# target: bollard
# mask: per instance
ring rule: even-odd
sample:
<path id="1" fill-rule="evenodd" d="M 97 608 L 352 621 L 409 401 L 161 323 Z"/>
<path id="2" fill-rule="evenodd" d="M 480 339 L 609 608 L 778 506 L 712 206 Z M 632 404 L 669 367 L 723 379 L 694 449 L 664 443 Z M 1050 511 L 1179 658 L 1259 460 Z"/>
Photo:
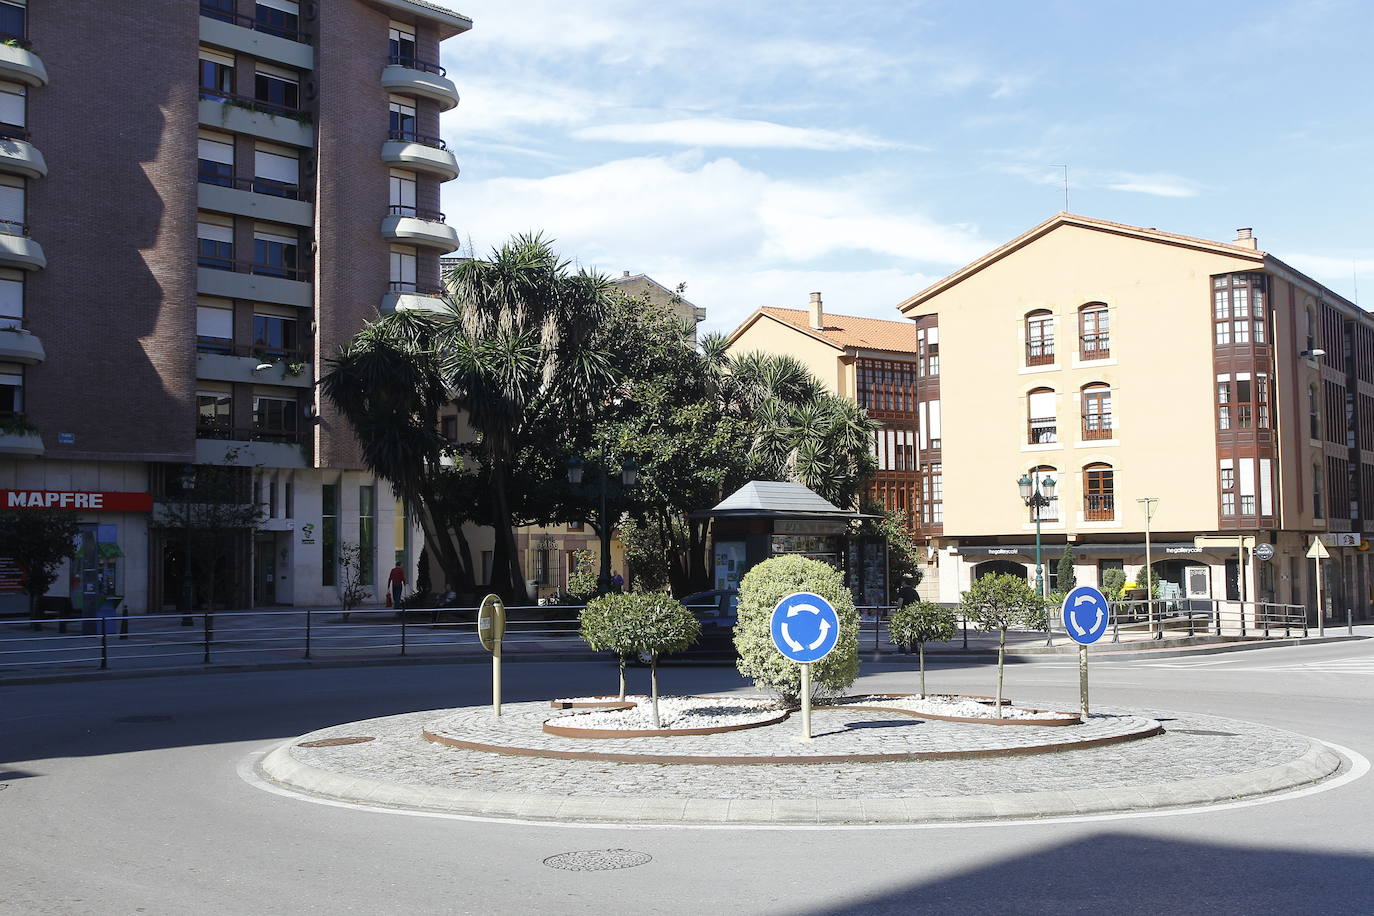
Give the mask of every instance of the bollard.
<path id="1" fill-rule="evenodd" d="M 1346 613 L 1347 623 L 1347 633 L 1349 636 L 1353 636 L 1353 627 L 1352 610 L 1348 605 Z"/>
<path id="2" fill-rule="evenodd" d="M 108 642 L 107 629 L 102 619 L 100 632 L 101 642 L 101 652 L 100 669 L 105 671 L 108 667 Z"/>
<path id="3" fill-rule="evenodd" d="M 961 614 L 962 632 L 962 646 L 963 650 L 968 650 L 968 624 L 967 617 Z"/>
<path id="4" fill-rule="evenodd" d="M 305 644 L 304 659 L 311 659 L 311 625 L 312 619 L 311 610 L 307 608 L 306 613 Z"/>
<path id="5" fill-rule="evenodd" d="M 210 664 L 210 642 L 211 638 L 210 623 L 210 616 L 208 612 L 203 616 L 203 664 Z"/>

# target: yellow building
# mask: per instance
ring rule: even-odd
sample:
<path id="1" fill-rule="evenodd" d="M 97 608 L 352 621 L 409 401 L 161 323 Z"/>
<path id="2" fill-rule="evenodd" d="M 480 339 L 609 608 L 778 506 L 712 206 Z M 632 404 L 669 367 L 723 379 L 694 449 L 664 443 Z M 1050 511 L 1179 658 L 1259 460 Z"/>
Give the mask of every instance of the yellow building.
<path id="1" fill-rule="evenodd" d="M 938 449 L 925 437 L 919 463 L 931 479 L 920 517 L 940 564 L 939 599 L 952 602 L 981 573 L 994 570 L 1033 575 L 1034 518 L 1017 491 L 1019 477 L 1056 480 L 1056 497 L 1041 513 L 1047 573 L 1068 543 L 1079 584 L 1097 584 L 1109 567 L 1133 577 L 1144 560 L 1145 499 L 1153 499 L 1153 560 L 1168 596 L 1245 599 L 1315 606 L 1313 562 L 1304 557 L 1314 534 L 1333 543 L 1326 563 L 1328 607 L 1338 618 L 1368 616 L 1374 576 L 1361 534 L 1374 528 L 1374 321 L 1365 311 L 1258 247 L 1250 229 L 1223 243 L 1061 213 L 906 300 L 898 308 L 939 354 L 922 389 L 936 391 L 943 420 Z M 1235 549 L 1201 552 L 1193 543 L 1197 535 L 1248 536 L 1273 547 L 1274 558 L 1238 560 Z"/>

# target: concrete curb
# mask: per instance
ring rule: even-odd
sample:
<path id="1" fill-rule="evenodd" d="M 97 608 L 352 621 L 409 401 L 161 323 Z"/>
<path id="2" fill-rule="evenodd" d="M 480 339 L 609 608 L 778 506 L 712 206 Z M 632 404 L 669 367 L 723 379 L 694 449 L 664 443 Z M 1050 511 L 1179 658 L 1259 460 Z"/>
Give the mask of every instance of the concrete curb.
<path id="1" fill-rule="evenodd" d="M 547 796 L 410 786 L 329 772 L 300 762 L 289 753 L 295 739 L 275 747 L 259 764 L 257 775 L 280 787 L 316 798 L 412 811 L 487 818 L 558 823 L 624 824 L 648 826 L 701 825 L 734 826 L 866 825 L 924 825 L 1140 812 L 1216 804 L 1293 790 L 1326 779 L 1339 771 L 1345 759 L 1314 741 L 1303 755 L 1285 763 L 1241 774 L 1124 788 L 919 798 L 807 799 L 759 799 Z"/>

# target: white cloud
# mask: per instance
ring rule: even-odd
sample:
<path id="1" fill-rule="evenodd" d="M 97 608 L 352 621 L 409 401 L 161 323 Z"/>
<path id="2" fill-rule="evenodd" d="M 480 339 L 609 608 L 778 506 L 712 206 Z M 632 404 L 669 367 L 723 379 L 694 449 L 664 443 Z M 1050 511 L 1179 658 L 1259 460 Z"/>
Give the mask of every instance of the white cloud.
<path id="1" fill-rule="evenodd" d="M 581 139 L 614 141 L 624 143 L 669 144 L 693 147 L 771 148 L 803 149 L 824 151 L 893 149 L 902 145 L 860 133 L 788 126 L 773 122 L 718 117 L 714 118 L 691 118 L 640 124 L 627 123 L 590 126 L 576 130 L 573 135 Z"/>
<path id="2" fill-rule="evenodd" d="M 1175 198 L 1195 197 L 1199 192 L 1199 185 L 1188 179 L 1164 173 L 1147 174 L 1121 172 L 1117 173 L 1106 173 L 1101 179 L 1103 187 L 1112 190 Z"/>

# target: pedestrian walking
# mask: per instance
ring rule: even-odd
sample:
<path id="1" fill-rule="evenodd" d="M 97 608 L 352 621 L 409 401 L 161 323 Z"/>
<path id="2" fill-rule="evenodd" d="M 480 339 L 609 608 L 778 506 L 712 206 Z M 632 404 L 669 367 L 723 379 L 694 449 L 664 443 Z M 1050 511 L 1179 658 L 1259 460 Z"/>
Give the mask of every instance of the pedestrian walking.
<path id="1" fill-rule="evenodd" d="M 406 581 L 405 571 L 398 562 L 389 573 L 388 582 L 390 589 L 391 605 L 399 610 L 402 597 L 403 587 Z"/>
<path id="2" fill-rule="evenodd" d="M 914 579 L 912 575 L 907 574 L 902 577 L 901 584 L 897 590 L 897 603 L 900 608 L 919 601 L 919 595 L 914 586 Z M 902 654 L 913 654 L 909 647 L 904 649 Z"/>

